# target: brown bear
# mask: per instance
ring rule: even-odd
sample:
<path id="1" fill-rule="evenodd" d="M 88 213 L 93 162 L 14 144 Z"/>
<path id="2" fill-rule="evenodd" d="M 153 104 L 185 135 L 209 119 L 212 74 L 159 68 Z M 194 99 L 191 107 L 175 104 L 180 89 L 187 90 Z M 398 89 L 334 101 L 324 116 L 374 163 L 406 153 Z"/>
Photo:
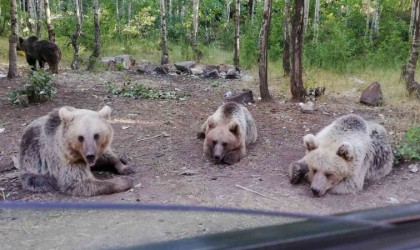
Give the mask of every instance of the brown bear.
<path id="1" fill-rule="evenodd" d="M 121 192 L 129 189 L 133 186 L 130 180 L 122 178 L 115 178 L 107 180 L 99 180 L 94 177 L 91 171 L 91 167 L 109 166 L 114 168 L 118 174 L 126 175 L 134 172 L 132 168 L 123 164 L 113 152 L 110 147 L 113 136 L 113 129 L 106 119 L 110 116 L 111 108 L 105 105 L 99 112 L 83 109 L 77 109 L 73 107 L 64 107 L 56 109 L 45 116 L 38 118 L 27 126 L 21 140 L 18 164 L 20 179 L 23 189 L 38 192 L 58 191 L 77 196 L 89 196 Z"/>
<path id="2" fill-rule="evenodd" d="M 334 194 L 342 194 L 355 193 L 362 190 L 365 180 L 376 180 L 381 178 L 390 173 L 393 163 L 393 153 L 387 137 L 387 133 L 384 127 L 378 124 L 372 122 L 368 122 L 359 116 L 355 115 L 347 115 L 339 118 L 315 135 L 309 134 L 304 137 L 304 144 L 306 148 L 306 155 L 301 159 L 290 164 L 289 168 L 290 180 L 292 184 L 298 184 L 304 177 L 311 185 L 312 193 L 316 196 L 322 196 L 328 191 Z"/>
<path id="3" fill-rule="evenodd" d="M 257 130 L 254 120 L 246 107 L 234 102 L 227 102 L 219 107 L 214 114 L 208 117 L 197 136 L 200 138 L 205 138 L 203 148 L 205 153 L 209 159 L 213 160 L 217 163 L 225 163 L 230 165 L 240 161 L 240 159 L 246 155 L 246 147 L 256 141 L 257 137 Z"/>
<path id="4" fill-rule="evenodd" d="M 61 59 L 61 50 L 59 46 L 55 43 L 51 41 L 47 40 L 43 40 L 39 41 L 38 37 L 34 36 L 31 36 L 26 38 L 19 37 L 19 41 L 17 47 L 17 51 L 24 51 L 26 56 L 27 63 L 32 66 L 32 70 L 36 70 L 37 66 L 36 65 L 37 61 L 38 61 L 40 68 L 44 68 L 45 61 L 49 66 L 51 72 L 58 74 L 58 66 Z"/>

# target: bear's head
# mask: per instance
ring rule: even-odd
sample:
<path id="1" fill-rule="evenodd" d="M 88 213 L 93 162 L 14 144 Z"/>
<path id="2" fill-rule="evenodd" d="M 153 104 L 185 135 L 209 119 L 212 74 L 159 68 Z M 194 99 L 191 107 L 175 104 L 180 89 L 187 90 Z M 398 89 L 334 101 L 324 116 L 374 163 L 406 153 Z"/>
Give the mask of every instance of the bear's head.
<path id="1" fill-rule="evenodd" d="M 30 54 L 30 50 L 29 48 L 31 45 L 32 44 L 38 41 L 38 38 L 35 36 L 30 36 L 25 38 L 19 37 L 19 39 L 16 47 L 17 51 L 23 51 L 27 54 L 29 55 Z"/>
<path id="2" fill-rule="evenodd" d="M 226 124 L 219 124 L 214 121 L 209 120 L 204 143 L 204 151 L 208 158 L 215 161 L 216 163 L 220 163 L 223 159 L 227 153 L 237 149 L 240 147 L 240 142 L 239 135 L 240 133 L 238 124 L 233 122 Z"/>
<path id="3" fill-rule="evenodd" d="M 105 120 L 109 118 L 112 109 L 108 106 L 104 106 L 99 112 L 83 109 L 77 109 L 70 107 L 64 107 L 59 110 L 59 116 L 63 124 L 63 140 L 66 154 L 69 159 L 74 162 L 79 161 L 84 161 L 89 166 L 95 165 L 96 161 L 109 146 L 113 136 L 113 130 L 110 124 Z"/>
<path id="4" fill-rule="evenodd" d="M 341 181 L 348 177 L 351 173 L 354 159 L 354 150 L 352 145 L 347 142 L 343 142 L 339 145 L 332 143 L 329 145 L 324 145 L 320 146 L 314 135 L 310 134 L 304 137 L 304 142 L 307 152 L 304 158 L 309 170 L 307 178 L 311 184 L 312 193 L 316 196 L 323 196 L 329 190 L 335 186 Z"/>

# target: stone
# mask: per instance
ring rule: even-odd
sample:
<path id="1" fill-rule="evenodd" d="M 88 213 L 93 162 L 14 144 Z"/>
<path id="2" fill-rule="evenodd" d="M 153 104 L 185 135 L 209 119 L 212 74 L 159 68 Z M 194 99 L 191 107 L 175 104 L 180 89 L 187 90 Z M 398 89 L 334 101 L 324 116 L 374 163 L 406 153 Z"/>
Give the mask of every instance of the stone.
<path id="1" fill-rule="evenodd" d="M 205 65 L 205 70 L 209 72 L 213 71 L 214 70 L 220 71 L 219 70 L 219 65 Z"/>
<path id="2" fill-rule="evenodd" d="M 299 103 L 299 105 L 301 109 L 300 109 L 302 113 L 312 113 L 316 110 L 315 105 L 312 101 L 308 101 L 307 103 Z"/>
<path id="3" fill-rule="evenodd" d="M 201 69 L 195 68 L 190 68 L 190 70 L 191 74 L 196 75 L 201 75 L 205 72 Z"/>
<path id="4" fill-rule="evenodd" d="M 175 64 L 176 69 L 182 72 L 184 72 L 189 73 L 191 68 L 193 68 L 195 66 L 196 62 L 194 61 L 186 61 L 182 62 L 176 63 Z"/>
<path id="5" fill-rule="evenodd" d="M 131 67 L 135 66 L 136 62 L 136 60 L 130 55 L 117 55 L 119 56 L 115 56 L 115 61 L 118 65 L 119 63 L 123 64 L 125 69 L 129 69 Z"/>
<path id="6" fill-rule="evenodd" d="M 217 69 L 213 69 L 215 70 L 210 71 L 204 75 L 205 78 L 214 79 L 218 79 L 220 77 L 219 74 L 218 70 Z"/>
<path id="7" fill-rule="evenodd" d="M 372 84 L 363 91 L 360 98 L 360 102 L 369 106 L 377 106 L 382 105 L 383 99 L 380 83 L 376 82 L 373 82 Z"/>
<path id="8" fill-rule="evenodd" d="M 169 69 L 166 67 L 162 65 L 163 66 L 158 66 L 154 69 L 154 73 L 155 71 L 156 73 L 161 75 L 165 75 L 169 73 Z"/>
<path id="9" fill-rule="evenodd" d="M 255 103 L 255 101 L 253 97 L 253 92 L 250 90 L 241 93 L 237 95 L 226 98 L 226 101 L 230 101 L 235 102 L 242 104 Z"/>
<path id="10" fill-rule="evenodd" d="M 138 67 L 136 71 L 137 73 L 142 74 L 147 73 L 151 73 L 155 71 L 158 66 L 154 65 L 155 64 L 145 63 L 147 64 L 143 64 Z"/>
<path id="11" fill-rule="evenodd" d="M 224 78 L 229 79 L 237 79 L 238 77 L 237 71 L 234 69 L 229 69 L 226 74 L 226 77 Z"/>

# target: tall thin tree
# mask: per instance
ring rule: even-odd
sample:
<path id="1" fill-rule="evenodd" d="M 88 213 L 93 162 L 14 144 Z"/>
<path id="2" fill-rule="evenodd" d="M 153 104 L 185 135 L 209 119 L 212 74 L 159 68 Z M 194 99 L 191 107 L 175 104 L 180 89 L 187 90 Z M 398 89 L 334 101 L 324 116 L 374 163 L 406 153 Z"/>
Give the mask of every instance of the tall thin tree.
<path id="1" fill-rule="evenodd" d="M 263 22 L 261 27 L 259 41 L 259 71 L 260 89 L 261 101 L 271 101 L 272 98 L 269 92 L 268 86 L 267 67 L 267 56 L 269 31 L 271 22 L 272 0 L 264 0 L 263 18 Z"/>
<path id="2" fill-rule="evenodd" d="M 289 76 L 291 71 L 290 60 L 290 54 L 291 49 L 290 44 L 290 0 L 285 0 L 285 8 L 284 29 L 284 36 L 283 57 L 283 66 L 284 74 L 285 76 Z"/>
<path id="3" fill-rule="evenodd" d="M 42 25 L 42 14 L 41 9 L 44 9 L 41 6 L 41 0 L 35 0 L 36 14 L 36 35 L 37 37 L 41 37 Z"/>
<path id="4" fill-rule="evenodd" d="M 11 30 L 11 34 L 9 38 L 9 66 L 8 73 L 7 77 L 10 79 L 14 78 L 18 76 L 17 69 L 17 53 L 16 48 L 19 37 L 18 36 L 17 10 L 16 1 L 17 0 L 10 0 L 10 12 Z"/>
<path id="5" fill-rule="evenodd" d="M 291 62 L 292 60 L 291 75 L 290 79 L 292 99 L 301 101 L 305 100 L 306 92 L 303 86 L 302 71 L 303 71 L 302 60 L 303 41 L 304 23 L 304 0 L 294 0 L 294 13 L 292 27 L 292 34 L 291 38 L 292 46 L 292 54 Z"/>
<path id="6" fill-rule="evenodd" d="M 71 69 L 75 70 L 79 68 L 78 65 L 79 48 L 78 39 L 80 37 L 81 33 L 81 16 L 80 11 L 79 0 L 74 0 L 75 5 L 76 23 L 76 30 L 74 34 L 72 36 L 71 43 L 74 49 L 73 59 L 72 60 L 71 65 Z"/>
<path id="7" fill-rule="evenodd" d="M 51 22 L 51 16 L 50 11 L 49 0 L 44 0 L 44 5 L 46 21 L 47 28 L 48 32 L 49 40 L 55 42 L 55 33 L 54 28 Z"/>
<path id="8" fill-rule="evenodd" d="M 165 0 L 160 0 L 160 5 L 161 25 L 161 49 L 162 53 L 161 58 L 161 64 L 168 64 L 169 62 L 169 58 L 167 46 L 167 36 L 166 19 L 165 4 Z"/>
<path id="9" fill-rule="evenodd" d="M 408 92 L 415 95 L 420 99 L 420 84 L 415 81 L 415 72 L 417 64 L 419 51 L 418 53 L 420 42 L 420 0 L 413 0 L 414 2 L 415 13 L 414 24 L 414 33 L 409 60 L 407 65 L 403 68 L 403 76 L 406 83 L 406 87 Z"/>
<path id="10" fill-rule="evenodd" d="M 318 39 L 319 27 L 319 22 L 320 4 L 320 0 L 315 0 L 314 20 L 313 26 L 314 34 L 314 40 L 316 43 Z"/>
<path id="11" fill-rule="evenodd" d="M 234 53 L 233 62 L 235 67 L 238 68 L 239 68 L 239 51 L 240 47 L 239 42 L 240 42 L 239 38 L 240 30 L 239 32 L 240 20 L 240 0 L 236 0 L 235 9 L 235 21 L 234 40 Z"/>
<path id="12" fill-rule="evenodd" d="M 193 26 L 192 43 L 193 51 L 195 60 L 200 60 L 201 56 L 201 51 L 198 50 L 197 40 L 198 24 L 199 5 L 199 0 L 193 0 Z"/>
<path id="13" fill-rule="evenodd" d="M 90 57 L 89 58 L 89 66 L 88 64 L 87 70 L 92 70 L 96 62 L 99 57 L 100 53 L 100 35 L 99 16 L 99 5 L 98 0 L 94 0 L 93 2 L 94 14 L 94 28 L 95 32 L 94 39 L 94 44 L 93 51 Z"/>

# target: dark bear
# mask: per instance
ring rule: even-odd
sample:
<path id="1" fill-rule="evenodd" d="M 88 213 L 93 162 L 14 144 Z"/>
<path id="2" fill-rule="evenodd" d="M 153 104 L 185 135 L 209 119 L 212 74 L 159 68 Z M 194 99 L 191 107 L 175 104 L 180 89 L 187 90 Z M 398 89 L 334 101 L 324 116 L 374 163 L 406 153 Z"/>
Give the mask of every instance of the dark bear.
<path id="1" fill-rule="evenodd" d="M 32 66 L 32 69 L 35 70 L 37 69 L 36 62 L 38 61 L 40 68 L 44 68 L 45 62 L 47 62 L 49 66 L 51 72 L 58 74 L 58 65 L 61 59 L 61 50 L 59 46 L 55 43 L 51 41 L 47 40 L 43 40 L 39 41 L 38 37 L 34 36 L 32 36 L 25 38 L 19 37 L 19 41 L 17 46 L 17 50 L 20 50 L 25 52 L 27 63 Z"/>

